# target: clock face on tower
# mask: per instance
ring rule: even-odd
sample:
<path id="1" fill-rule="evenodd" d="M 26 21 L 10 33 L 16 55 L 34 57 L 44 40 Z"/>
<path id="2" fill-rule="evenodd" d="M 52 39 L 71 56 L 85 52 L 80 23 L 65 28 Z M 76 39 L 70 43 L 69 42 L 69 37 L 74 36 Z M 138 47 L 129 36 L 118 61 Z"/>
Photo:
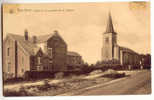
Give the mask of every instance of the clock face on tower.
<path id="1" fill-rule="evenodd" d="M 107 36 L 105 39 L 105 43 L 109 43 L 109 38 Z"/>

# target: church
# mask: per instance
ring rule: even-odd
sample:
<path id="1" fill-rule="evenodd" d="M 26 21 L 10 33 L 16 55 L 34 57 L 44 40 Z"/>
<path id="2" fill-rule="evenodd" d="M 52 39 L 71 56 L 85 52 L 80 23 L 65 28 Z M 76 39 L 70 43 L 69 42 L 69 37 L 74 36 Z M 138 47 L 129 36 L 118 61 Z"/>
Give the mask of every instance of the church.
<path id="1" fill-rule="evenodd" d="M 102 54 L 101 58 L 102 56 L 102 61 L 109 61 L 114 60 L 118 61 L 121 65 L 139 65 L 141 60 L 140 57 L 140 55 L 134 51 L 128 48 L 120 46 L 119 45 L 117 42 L 117 37 L 118 33 L 115 32 L 114 27 L 112 22 L 112 18 L 110 12 L 108 17 L 106 30 L 103 34 L 103 43 L 101 52 Z"/>

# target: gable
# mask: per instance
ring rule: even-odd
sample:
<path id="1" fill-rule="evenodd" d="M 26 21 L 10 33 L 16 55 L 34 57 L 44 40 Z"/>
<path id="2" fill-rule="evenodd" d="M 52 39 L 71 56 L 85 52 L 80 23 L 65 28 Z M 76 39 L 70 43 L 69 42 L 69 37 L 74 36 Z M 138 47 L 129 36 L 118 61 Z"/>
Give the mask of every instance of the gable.
<path id="1" fill-rule="evenodd" d="M 41 57 L 43 56 L 43 51 L 42 53 L 41 47 L 36 54 L 36 56 Z"/>
<path id="2" fill-rule="evenodd" d="M 30 55 L 35 55 L 37 52 L 40 46 L 44 52 L 46 48 L 46 47 L 50 45 L 51 46 L 55 45 L 63 47 L 66 47 L 67 46 L 65 42 L 62 38 L 58 33 L 59 32 L 54 32 L 54 33 L 46 35 L 38 36 L 36 39 L 36 43 L 33 43 L 33 38 L 29 37 L 27 41 L 26 39 L 25 41 L 24 36 L 13 34 L 8 33 L 10 34 L 8 34 L 4 41 L 4 45 L 5 43 L 8 39 L 9 38 L 13 40 L 13 41 L 17 41 L 18 45 L 22 48 L 24 52 L 28 53 Z"/>
<path id="3" fill-rule="evenodd" d="M 7 35 L 6 40 L 4 40 L 5 43 L 7 39 L 8 38 L 9 38 L 14 41 L 17 41 L 18 45 L 22 48 L 24 52 L 28 53 L 29 55 L 33 55 L 34 53 L 34 48 L 38 47 L 34 44 L 29 40 L 30 41 L 25 41 L 23 36 L 12 34 L 8 34 L 8 37 Z"/>
<path id="4" fill-rule="evenodd" d="M 4 39 L 3 44 L 4 47 L 6 43 L 7 44 L 12 41 L 13 42 L 14 42 L 14 38 L 13 40 L 10 36 L 8 36 Z"/>
<path id="5" fill-rule="evenodd" d="M 64 40 L 59 36 L 54 36 L 50 37 L 47 41 L 47 46 L 57 46 L 66 47 L 67 46 Z"/>

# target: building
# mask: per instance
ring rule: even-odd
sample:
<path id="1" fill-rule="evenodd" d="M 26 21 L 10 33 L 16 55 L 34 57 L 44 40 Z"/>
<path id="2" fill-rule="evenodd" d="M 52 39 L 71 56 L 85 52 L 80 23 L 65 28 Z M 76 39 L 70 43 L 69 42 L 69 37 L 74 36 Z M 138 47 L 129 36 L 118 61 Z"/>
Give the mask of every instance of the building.
<path id="1" fill-rule="evenodd" d="M 48 35 L 37 36 L 29 37 L 29 34 L 27 30 L 25 30 L 24 36 L 12 34 L 8 34 L 3 42 L 3 74 L 4 78 L 14 78 L 23 77 L 24 73 L 27 71 L 55 71 L 53 72 L 59 71 L 63 71 L 67 70 L 67 64 L 66 60 L 67 56 L 67 45 L 66 43 L 59 34 L 58 31 L 54 31 L 54 32 Z"/>
<path id="2" fill-rule="evenodd" d="M 67 53 L 67 64 L 69 69 L 71 69 L 73 67 L 77 67 L 82 65 L 83 63 L 83 61 L 81 55 L 75 52 L 69 51 Z"/>
<path id="3" fill-rule="evenodd" d="M 123 65 L 134 65 L 134 64 L 136 65 L 140 63 L 140 58 L 139 54 L 132 50 L 128 48 L 119 46 L 117 42 L 117 34 L 114 30 L 113 24 L 112 21 L 111 15 L 109 12 L 109 17 L 107 21 L 107 25 L 106 30 L 103 34 L 103 39 L 102 54 L 102 61 L 116 60 L 119 61 L 120 64 Z"/>

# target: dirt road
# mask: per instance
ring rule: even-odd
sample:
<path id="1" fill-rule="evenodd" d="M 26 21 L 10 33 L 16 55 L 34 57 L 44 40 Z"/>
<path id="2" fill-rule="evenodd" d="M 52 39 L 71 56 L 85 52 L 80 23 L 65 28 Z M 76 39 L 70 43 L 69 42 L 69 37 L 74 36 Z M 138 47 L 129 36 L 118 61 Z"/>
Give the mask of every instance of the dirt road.
<path id="1" fill-rule="evenodd" d="M 78 92 L 76 91 L 75 93 L 69 94 L 67 95 L 115 95 L 132 94 L 150 94 L 151 92 L 151 71 L 149 70 L 145 70 L 141 71 L 135 74 L 132 74 L 130 77 L 119 79 L 115 81 L 113 79 L 113 83 L 112 81 L 106 84 L 104 84 L 90 88 L 86 90 L 79 90 Z"/>

